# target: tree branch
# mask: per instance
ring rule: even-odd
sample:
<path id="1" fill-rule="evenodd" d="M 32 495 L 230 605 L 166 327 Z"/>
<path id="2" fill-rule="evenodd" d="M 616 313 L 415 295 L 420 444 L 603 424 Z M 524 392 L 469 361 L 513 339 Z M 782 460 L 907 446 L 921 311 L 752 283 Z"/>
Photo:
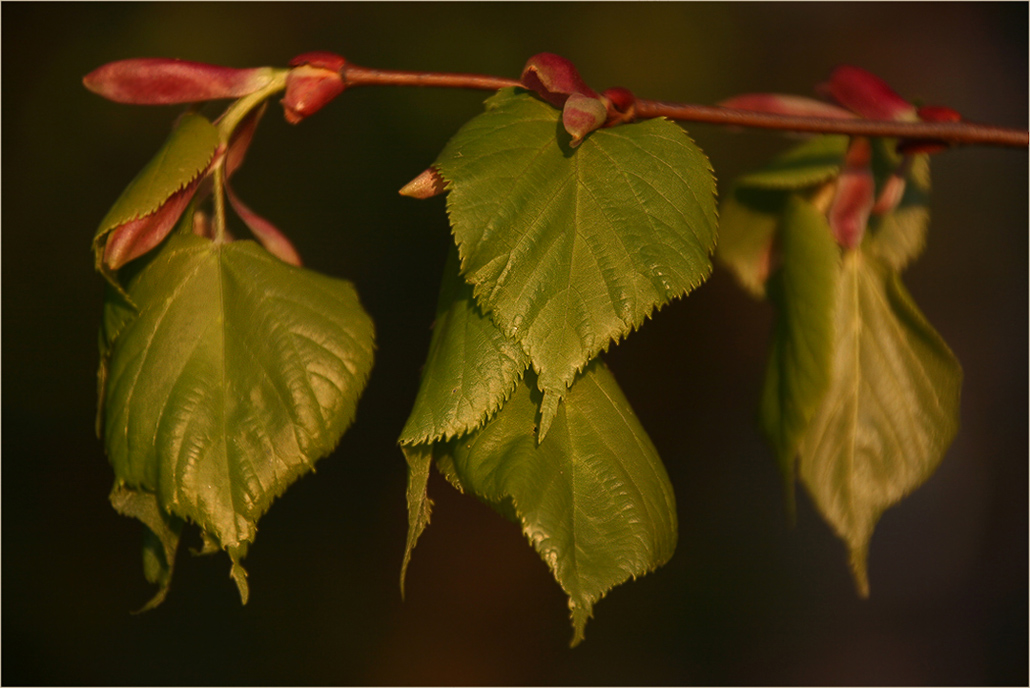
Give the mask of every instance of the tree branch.
<path id="1" fill-rule="evenodd" d="M 637 118 L 667 117 L 671 119 L 745 127 L 817 133 L 831 133 L 864 136 L 935 140 L 958 144 L 974 144 L 1026 148 L 1030 143 L 1030 135 L 1027 131 L 966 122 L 903 122 L 884 120 L 823 118 L 781 115 L 713 106 L 694 105 L 637 99 L 635 105 Z"/>
<path id="2" fill-rule="evenodd" d="M 1027 148 L 1030 144 L 1028 131 L 966 122 L 904 122 L 862 119 L 840 119 L 779 115 L 731 108 L 666 102 L 636 98 L 629 110 L 638 119 L 665 117 L 676 120 L 733 126 L 799 132 L 826 133 L 939 141 L 956 144 Z M 520 80 L 480 74 L 385 70 L 368 68 L 346 62 L 340 74 L 348 87 L 372 85 L 407 86 L 492 90 L 510 87 L 523 87 Z"/>

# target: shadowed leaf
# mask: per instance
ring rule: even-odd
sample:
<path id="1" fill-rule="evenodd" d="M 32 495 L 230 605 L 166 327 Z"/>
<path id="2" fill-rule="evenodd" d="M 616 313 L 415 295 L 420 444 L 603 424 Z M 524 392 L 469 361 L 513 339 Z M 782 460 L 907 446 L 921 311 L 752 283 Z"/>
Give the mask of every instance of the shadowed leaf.
<path id="1" fill-rule="evenodd" d="M 935 471 L 958 428 L 959 396 L 962 375 L 958 361 L 916 307 L 895 272 L 859 249 L 846 253 L 837 293 L 833 366 L 828 390 L 800 446 L 799 475 L 820 511 L 848 547 L 857 588 L 863 596 L 868 595 L 867 560 L 869 543 L 875 525 L 882 513 L 921 484 Z"/>

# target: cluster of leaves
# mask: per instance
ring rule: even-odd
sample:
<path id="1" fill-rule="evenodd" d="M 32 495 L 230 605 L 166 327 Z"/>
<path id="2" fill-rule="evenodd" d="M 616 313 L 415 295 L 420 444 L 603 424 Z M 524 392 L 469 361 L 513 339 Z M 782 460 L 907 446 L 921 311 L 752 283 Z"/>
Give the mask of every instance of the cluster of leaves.
<path id="1" fill-rule="evenodd" d="M 900 280 L 900 272 L 923 249 L 928 225 L 929 155 L 939 147 L 935 143 L 821 136 L 790 150 L 763 168 L 737 179 L 722 205 L 718 257 L 751 293 L 772 300 L 778 312 L 760 406 L 761 425 L 776 454 L 783 475 L 787 502 L 793 513 L 795 473 L 824 517 L 846 544 L 857 589 L 868 597 L 867 555 L 873 528 L 882 513 L 926 480 L 940 463 L 957 430 L 961 373 L 958 361 L 916 307 Z M 914 117 L 916 110 L 872 75 L 848 67 L 838 69 L 823 89 L 859 114 L 887 118 Z M 828 105 L 784 96 L 746 96 L 730 101 L 737 105 L 851 117 L 847 111 L 833 112 Z"/>
<path id="2" fill-rule="evenodd" d="M 427 485 L 432 465 L 458 490 L 471 493 L 517 524 L 567 594 L 576 645 L 596 604 L 613 586 L 657 568 L 672 556 L 678 534 L 672 485 L 654 447 L 600 356 L 671 300 L 687 295 L 709 276 L 719 233 L 718 257 L 755 296 L 770 298 L 778 310 L 761 407 L 761 422 L 781 466 L 789 505 L 797 475 L 849 549 L 857 587 L 867 595 L 866 559 L 872 530 L 880 514 L 932 474 L 956 431 L 961 371 L 953 356 L 913 303 L 898 275 L 923 247 L 927 227 L 928 155 L 936 143 L 825 136 L 811 139 L 731 186 L 717 218 L 714 175 L 707 159 L 680 126 L 664 118 L 633 122 L 633 95 L 624 89 L 593 92 L 566 59 L 544 53 L 529 60 L 518 87 L 501 88 L 451 139 L 431 167 L 401 192 L 423 199 L 443 192 L 455 241 L 445 267 L 430 347 L 414 406 L 398 440 L 408 464 L 409 533 L 401 573 L 402 591 L 413 548 L 431 518 Z M 115 472 L 112 505 L 146 524 L 145 573 L 159 588 L 151 607 L 167 593 L 182 526 L 187 520 L 201 526 L 206 551 L 226 550 L 244 602 L 248 589 L 241 561 L 271 500 L 334 448 L 353 418 L 373 361 L 373 326 L 350 283 L 306 271 L 285 235 L 238 200 L 229 187 L 270 96 L 283 90 L 286 119 L 297 123 L 345 90 L 347 62 L 337 56 L 313 52 L 295 59 L 288 70 L 239 70 L 168 60 L 131 60 L 107 65 L 86 77 L 86 86 L 116 101 L 154 104 L 236 99 L 214 123 L 193 110 L 181 117 L 166 145 L 125 191 L 94 235 L 97 268 L 108 280 L 100 342 L 98 429 Z M 846 118 L 953 119 L 947 109 L 915 109 L 872 75 L 844 67 L 824 88 L 844 108 L 795 97 L 750 95 L 726 103 L 739 108 Z M 224 196 L 259 242 L 234 240 L 226 225 Z M 198 208 L 208 196 L 214 199 L 213 218 Z"/>
<path id="3" fill-rule="evenodd" d="M 556 108 L 521 89 L 505 89 L 487 101 L 485 112 L 468 123 L 452 138 L 434 164 L 448 189 L 447 206 L 457 246 L 446 268 L 430 349 L 415 405 L 399 439 L 409 463 L 409 537 L 405 565 L 430 513 L 426 485 L 431 461 L 457 489 L 471 492 L 519 524 L 568 595 L 577 643 L 595 602 L 613 586 L 654 569 L 671 557 L 676 539 L 676 516 L 671 484 L 653 446 L 598 354 L 639 326 L 657 308 L 697 287 L 710 274 L 716 231 L 714 180 L 706 158 L 675 123 L 660 119 L 595 131 L 574 149 Z"/>
<path id="4" fill-rule="evenodd" d="M 160 587 L 145 609 L 160 603 L 168 590 L 183 522 L 189 521 L 201 526 L 205 553 L 225 549 L 232 560 L 232 574 L 245 603 L 249 590 L 241 560 L 255 537 L 259 518 L 290 483 L 313 468 L 315 461 L 331 452 L 353 419 L 373 361 L 373 325 L 350 283 L 301 269 L 299 256 L 282 233 L 239 201 L 228 186 L 228 178 L 241 163 L 268 95 L 288 86 L 286 70 L 235 70 L 187 65 L 186 80 L 174 89 L 127 89 L 141 102 L 241 96 L 215 124 L 195 111 L 182 115 L 165 145 L 125 190 L 99 227 L 93 241 L 97 267 L 108 279 L 100 338 L 98 434 L 103 438 L 116 477 L 110 500 L 116 510 L 145 523 L 144 568 L 147 579 Z M 144 85 L 165 84 L 184 69 L 181 62 L 120 64 L 86 80 L 119 92 L 149 70 Z M 223 192 L 259 242 L 234 240 L 225 226 Z M 212 219 L 196 208 L 205 195 L 215 195 L 216 216 Z"/>

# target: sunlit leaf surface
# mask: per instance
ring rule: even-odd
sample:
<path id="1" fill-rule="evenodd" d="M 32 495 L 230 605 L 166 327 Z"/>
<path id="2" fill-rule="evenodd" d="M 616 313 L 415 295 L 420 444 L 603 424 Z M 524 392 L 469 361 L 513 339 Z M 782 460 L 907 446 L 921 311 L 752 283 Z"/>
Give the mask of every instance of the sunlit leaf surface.
<path id="1" fill-rule="evenodd" d="M 350 283 L 286 265 L 249 240 L 220 245 L 192 234 L 176 234 L 127 287 L 140 315 L 121 325 L 109 346 L 103 436 L 115 474 L 115 491 L 153 495 L 164 513 L 199 524 L 207 538 L 228 551 L 233 560 L 233 574 L 246 601 L 246 575 L 239 562 L 256 533 L 256 522 L 278 494 L 333 449 L 355 416 L 357 402 L 373 363 L 373 326 Z"/>
<path id="2" fill-rule="evenodd" d="M 680 127 L 662 118 L 595 131 L 573 150 L 556 109 L 519 89 L 505 89 L 487 101 L 486 111 L 466 124 L 451 140 L 434 164 L 448 183 L 448 210 L 460 253 L 462 274 L 475 288 L 475 297 L 509 339 L 516 339 L 530 357 L 544 395 L 541 425 L 542 439 L 572 378 L 596 355 L 643 323 L 655 308 L 696 288 L 709 275 L 716 234 L 715 186 L 709 163 Z"/>

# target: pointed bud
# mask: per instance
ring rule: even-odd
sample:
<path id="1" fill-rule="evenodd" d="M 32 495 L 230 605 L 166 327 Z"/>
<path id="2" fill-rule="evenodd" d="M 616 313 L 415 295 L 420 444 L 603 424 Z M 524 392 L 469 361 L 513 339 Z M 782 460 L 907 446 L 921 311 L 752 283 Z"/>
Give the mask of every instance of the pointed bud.
<path id="1" fill-rule="evenodd" d="M 521 76 L 521 81 L 524 87 L 534 91 L 546 101 L 556 107 L 563 107 L 569 95 L 576 93 L 595 98 L 599 95 L 588 87 L 579 74 L 572 62 L 565 58 L 552 53 L 540 53 L 528 59 Z"/>
<path id="2" fill-rule="evenodd" d="M 343 57 L 327 52 L 311 52 L 299 56 L 290 61 L 291 70 L 286 79 L 286 92 L 282 103 L 286 120 L 293 125 L 315 113 L 345 90 L 346 84 L 343 78 L 343 72 L 347 63 Z"/>
<path id="3" fill-rule="evenodd" d="M 241 97 L 258 90 L 269 84 L 273 77 L 274 70 L 270 68 L 239 69 L 182 60 L 163 58 L 135 58 L 106 64 L 85 76 L 82 81 L 88 89 L 112 101 L 131 104 L 156 105 L 199 102 L 209 100 Z"/>
<path id="4" fill-rule="evenodd" d="M 837 106 L 801 96 L 756 93 L 754 94 L 742 94 L 717 103 L 722 107 L 774 114 L 794 116 L 821 117 L 839 119 L 848 119 L 855 118 L 854 114 Z"/>
<path id="5" fill-rule="evenodd" d="M 564 105 L 562 115 L 563 125 L 567 132 L 573 136 L 569 146 L 576 148 L 589 133 L 603 126 L 608 116 L 607 108 L 600 98 L 574 93 L 569 96 Z"/>
<path id="6" fill-rule="evenodd" d="M 399 190 L 399 194 L 405 196 L 418 199 L 427 199 L 446 192 L 446 182 L 435 168 L 430 167 L 409 182 Z"/>
<path id="7" fill-rule="evenodd" d="M 910 120 L 915 118 L 915 108 L 892 89 L 880 78 L 865 70 L 852 66 L 844 65 L 834 70 L 829 80 L 817 87 L 818 91 L 831 98 L 841 105 L 864 118 L 882 120 Z"/>
<path id="8" fill-rule="evenodd" d="M 844 166 L 838 179 L 836 191 L 828 213 L 828 221 L 837 243 L 845 249 L 853 249 L 861 244 L 874 202 L 875 183 L 870 166 L 872 152 L 869 140 L 865 138 L 856 138 L 851 143 L 845 157 Z"/>

